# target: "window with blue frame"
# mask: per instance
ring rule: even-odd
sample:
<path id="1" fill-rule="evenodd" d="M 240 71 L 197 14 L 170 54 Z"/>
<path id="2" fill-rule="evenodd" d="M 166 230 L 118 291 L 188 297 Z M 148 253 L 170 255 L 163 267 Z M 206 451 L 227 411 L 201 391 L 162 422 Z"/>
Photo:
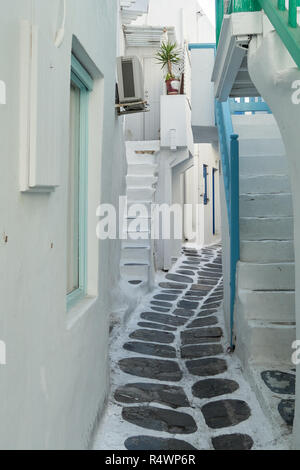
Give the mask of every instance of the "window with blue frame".
<path id="1" fill-rule="evenodd" d="M 69 307 L 85 296 L 87 291 L 87 221 L 88 199 L 87 193 L 88 173 L 88 121 L 89 95 L 93 88 L 93 81 L 89 74 L 74 56 L 72 56 L 72 67 L 71 72 L 70 95 L 69 156 L 68 189 L 67 238 L 67 303 Z"/>

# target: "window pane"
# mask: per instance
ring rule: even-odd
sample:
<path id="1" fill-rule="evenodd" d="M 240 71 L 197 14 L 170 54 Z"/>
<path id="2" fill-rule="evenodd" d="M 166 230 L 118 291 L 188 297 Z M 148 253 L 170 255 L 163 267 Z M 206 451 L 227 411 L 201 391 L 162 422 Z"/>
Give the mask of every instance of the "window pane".
<path id="1" fill-rule="evenodd" d="M 79 273 L 79 187 L 80 153 L 80 89 L 71 83 L 70 114 L 70 142 L 69 147 L 70 151 L 69 158 L 69 170 L 68 193 L 68 207 L 67 250 L 67 295 L 80 288 Z"/>

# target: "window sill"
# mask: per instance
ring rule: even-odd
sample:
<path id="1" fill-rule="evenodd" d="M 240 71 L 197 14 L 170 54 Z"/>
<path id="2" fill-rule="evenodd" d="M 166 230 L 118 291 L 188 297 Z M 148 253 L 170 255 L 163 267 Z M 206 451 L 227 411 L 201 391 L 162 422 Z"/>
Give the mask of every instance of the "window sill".
<path id="1" fill-rule="evenodd" d="M 71 330 L 83 317 L 89 313 L 89 311 L 93 308 L 97 301 L 97 297 L 91 296 L 87 296 L 80 299 L 74 304 L 68 308 L 67 313 L 67 330 Z"/>

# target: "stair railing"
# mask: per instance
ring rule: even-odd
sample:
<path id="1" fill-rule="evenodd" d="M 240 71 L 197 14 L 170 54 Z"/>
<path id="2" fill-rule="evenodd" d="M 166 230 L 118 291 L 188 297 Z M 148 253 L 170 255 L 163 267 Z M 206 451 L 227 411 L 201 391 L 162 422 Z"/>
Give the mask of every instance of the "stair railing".
<path id="1" fill-rule="evenodd" d="M 288 0 L 288 8 L 286 8 L 286 0 L 231 0 L 229 3 L 225 0 L 216 0 L 216 28 L 217 44 L 220 35 L 224 14 L 228 14 L 241 12 L 258 11 L 263 10 L 270 20 L 285 46 L 294 60 L 299 69 L 300 67 L 300 27 L 298 23 L 298 7 L 300 7 L 300 0 Z"/>
<path id="2" fill-rule="evenodd" d="M 240 258 L 240 230 L 239 226 L 240 222 L 239 211 L 239 146 L 238 135 L 234 133 L 233 129 L 230 106 L 230 101 L 224 103 L 216 102 L 216 117 L 219 134 L 220 150 L 224 183 L 228 219 L 230 242 L 230 342 L 232 349 L 234 346 L 234 313 L 236 293 L 236 277 L 237 263 Z"/>

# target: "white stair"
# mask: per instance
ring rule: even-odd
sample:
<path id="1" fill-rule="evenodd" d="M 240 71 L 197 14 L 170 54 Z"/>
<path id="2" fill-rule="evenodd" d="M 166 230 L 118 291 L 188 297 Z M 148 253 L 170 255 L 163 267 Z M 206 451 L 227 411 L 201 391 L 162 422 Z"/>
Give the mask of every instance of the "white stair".
<path id="1" fill-rule="evenodd" d="M 279 134 L 278 127 L 272 115 L 233 116 L 235 132 L 240 135 L 240 225 L 241 253 L 237 271 L 237 295 L 235 319 L 236 323 L 237 349 L 245 363 L 285 363 L 291 360 L 291 345 L 295 337 L 295 276 L 293 238 L 293 206 L 286 158 L 284 152 L 284 146 Z"/>
<path id="2" fill-rule="evenodd" d="M 123 233 L 122 252 L 120 270 L 122 279 L 134 288 L 149 288 L 151 284 L 153 275 L 153 252 L 151 238 L 151 205 L 153 202 L 156 189 L 158 168 L 157 155 L 160 147 L 158 142 L 127 142 L 126 147 L 126 153 L 128 166 L 128 170 L 126 178 L 127 188 L 127 213 L 124 220 Z M 143 205 L 143 211 L 140 210 Z"/>

